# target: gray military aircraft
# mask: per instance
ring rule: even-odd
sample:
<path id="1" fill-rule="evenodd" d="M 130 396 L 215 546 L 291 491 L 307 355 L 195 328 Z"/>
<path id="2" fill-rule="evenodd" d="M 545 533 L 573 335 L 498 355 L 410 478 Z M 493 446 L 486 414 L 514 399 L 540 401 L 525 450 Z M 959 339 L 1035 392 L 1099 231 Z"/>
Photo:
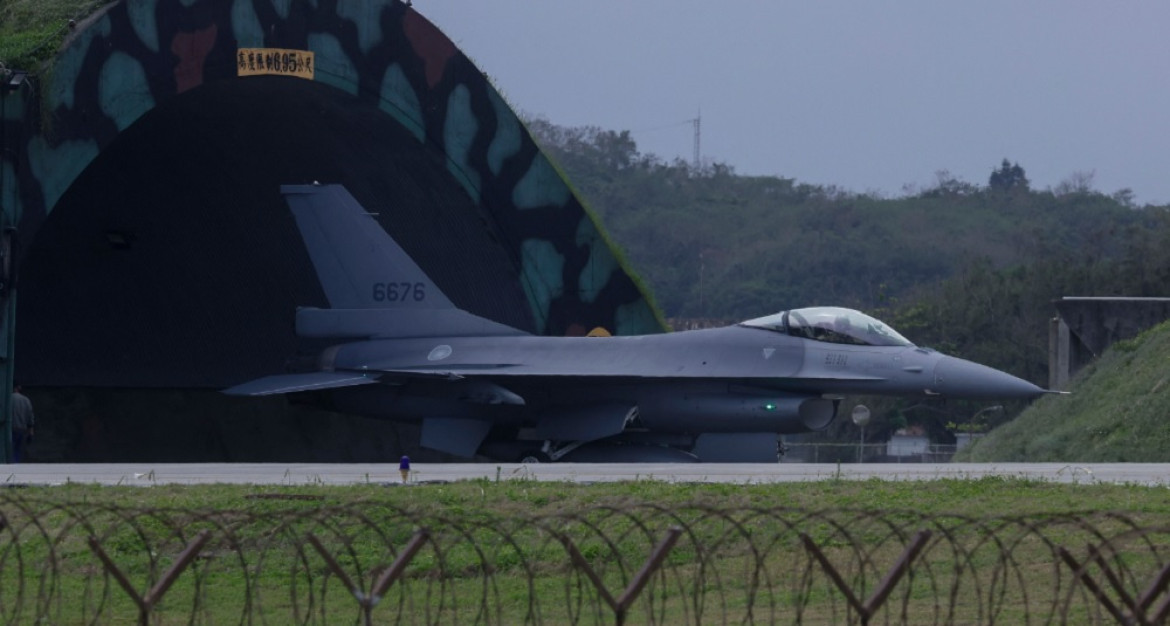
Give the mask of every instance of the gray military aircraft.
<path id="1" fill-rule="evenodd" d="M 831 307 L 794 309 L 720 328 L 641 336 L 579 337 L 538 336 L 459 310 L 341 185 L 282 186 L 331 308 L 298 308 L 295 324 L 299 337 L 339 341 L 319 355 L 318 371 L 270 376 L 225 390 L 232 395 L 319 394 L 334 411 L 421 423 L 422 446 L 464 457 L 479 456 L 511 461 L 776 461 L 778 435 L 823 429 L 834 419 L 843 394 L 985 398 L 1030 398 L 1046 391 L 1004 372 L 916 346 L 879 320 L 850 309 Z"/>

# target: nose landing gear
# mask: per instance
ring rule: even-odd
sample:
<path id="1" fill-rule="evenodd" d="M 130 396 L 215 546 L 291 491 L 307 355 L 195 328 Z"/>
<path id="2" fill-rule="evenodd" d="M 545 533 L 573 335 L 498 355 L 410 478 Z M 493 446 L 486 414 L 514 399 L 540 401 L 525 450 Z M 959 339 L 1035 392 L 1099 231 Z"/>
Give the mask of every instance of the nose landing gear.
<path id="1" fill-rule="evenodd" d="M 535 464 L 552 462 L 550 456 L 542 451 L 534 450 L 530 450 L 522 453 L 517 460 L 519 463 L 526 464 Z"/>

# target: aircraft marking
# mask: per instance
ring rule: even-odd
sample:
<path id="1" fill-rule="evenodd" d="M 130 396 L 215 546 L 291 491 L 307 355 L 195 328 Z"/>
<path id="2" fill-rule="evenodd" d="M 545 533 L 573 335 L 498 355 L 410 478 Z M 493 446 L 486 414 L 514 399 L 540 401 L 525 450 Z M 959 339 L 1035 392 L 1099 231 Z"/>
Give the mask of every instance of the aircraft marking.
<path id="1" fill-rule="evenodd" d="M 847 365 L 848 355 L 844 353 L 830 352 L 826 353 L 824 365 L 828 367 L 844 367 Z"/>
<path id="2" fill-rule="evenodd" d="M 372 296 L 374 301 L 381 302 L 404 302 L 410 300 L 420 302 L 426 299 L 425 283 L 419 282 L 404 282 L 377 282 L 372 284 Z"/>
<path id="3" fill-rule="evenodd" d="M 771 358 L 775 351 L 775 348 L 769 347 L 765 347 L 767 348 L 763 348 L 763 355 L 766 360 Z"/>
<path id="4" fill-rule="evenodd" d="M 453 350 L 450 345 L 443 344 L 437 346 L 431 350 L 427 357 L 428 361 L 439 361 L 447 358 L 452 354 Z"/>

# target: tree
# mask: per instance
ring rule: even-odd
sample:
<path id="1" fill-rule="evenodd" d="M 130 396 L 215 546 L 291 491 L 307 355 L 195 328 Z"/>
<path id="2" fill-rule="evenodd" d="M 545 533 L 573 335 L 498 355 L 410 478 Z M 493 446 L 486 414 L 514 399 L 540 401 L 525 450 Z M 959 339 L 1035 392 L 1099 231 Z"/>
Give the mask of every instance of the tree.
<path id="1" fill-rule="evenodd" d="M 1132 189 L 1127 187 L 1120 189 L 1110 196 L 1111 198 L 1123 206 L 1131 209 L 1136 208 L 1136 196 Z"/>
<path id="2" fill-rule="evenodd" d="M 1063 196 L 1075 194 L 1084 194 L 1093 193 L 1093 180 L 1095 176 L 1095 170 L 1088 171 L 1075 171 L 1068 177 L 1063 180 L 1053 189 L 1053 193 L 1057 196 Z"/>
<path id="3" fill-rule="evenodd" d="M 1025 191 L 1029 191 L 1029 183 L 1024 170 L 1018 163 L 1012 164 L 1005 157 L 1000 168 L 993 171 L 989 179 L 989 188 L 994 191 L 1000 191 L 1005 192 L 1018 189 Z"/>
<path id="4" fill-rule="evenodd" d="M 936 182 L 934 186 L 923 191 L 921 195 L 926 198 L 932 198 L 962 196 L 969 196 L 975 194 L 978 190 L 977 186 L 967 182 L 952 174 L 949 170 L 943 169 L 935 172 Z"/>

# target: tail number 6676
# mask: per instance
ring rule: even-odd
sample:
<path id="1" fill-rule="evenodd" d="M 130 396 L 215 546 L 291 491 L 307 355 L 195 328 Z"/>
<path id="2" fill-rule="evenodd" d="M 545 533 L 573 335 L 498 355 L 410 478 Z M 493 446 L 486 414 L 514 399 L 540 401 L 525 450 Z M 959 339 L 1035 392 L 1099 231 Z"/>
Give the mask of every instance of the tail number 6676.
<path id="1" fill-rule="evenodd" d="M 372 299 L 377 302 L 400 302 L 413 301 L 420 302 L 426 299 L 425 284 L 420 282 L 382 282 L 372 284 Z"/>

